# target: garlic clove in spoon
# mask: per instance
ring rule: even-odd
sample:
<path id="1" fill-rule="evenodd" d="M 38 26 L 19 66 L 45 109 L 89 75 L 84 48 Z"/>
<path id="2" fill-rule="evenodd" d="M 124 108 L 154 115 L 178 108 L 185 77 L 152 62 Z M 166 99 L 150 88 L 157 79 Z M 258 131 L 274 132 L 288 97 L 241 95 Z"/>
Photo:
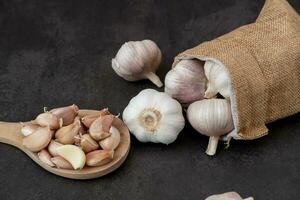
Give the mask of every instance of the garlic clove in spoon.
<path id="1" fill-rule="evenodd" d="M 89 128 L 94 121 L 98 118 L 102 116 L 109 115 L 110 115 L 110 113 L 106 107 L 105 109 L 103 109 L 99 111 L 89 111 L 83 112 L 83 111 L 79 113 L 79 116 L 82 116 L 81 121 L 85 126 Z"/>
<path id="2" fill-rule="evenodd" d="M 205 92 L 205 98 L 211 98 L 215 97 L 219 92 L 224 98 L 229 99 L 232 91 L 231 90 L 231 85 L 229 75 L 224 66 L 220 65 L 220 64 L 213 61 L 207 60 L 204 66 L 205 74 L 208 80 L 207 85 L 207 89 Z"/>
<path id="3" fill-rule="evenodd" d="M 73 166 L 65 159 L 60 156 L 56 156 L 52 158 L 51 157 L 51 162 L 54 163 L 55 166 L 60 169 L 73 169 Z"/>
<path id="4" fill-rule="evenodd" d="M 80 145 L 82 149 L 85 153 L 88 153 L 95 150 L 99 148 L 99 146 L 97 142 L 88 134 L 84 134 L 81 138 Z"/>
<path id="5" fill-rule="evenodd" d="M 44 127 L 49 127 L 51 129 L 58 129 L 60 126 L 60 122 L 59 118 L 55 115 L 49 112 L 44 112 L 46 113 L 39 114 L 34 121 L 34 123 L 36 123 L 41 126 Z"/>
<path id="6" fill-rule="evenodd" d="M 84 166 L 86 161 L 86 157 L 85 154 L 82 149 L 74 145 L 64 145 L 62 146 L 57 148 L 57 152 L 59 155 L 60 156 L 68 161 L 72 165 L 75 170 L 82 169 Z"/>
<path id="7" fill-rule="evenodd" d="M 55 115 L 58 119 L 62 119 L 63 123 L 63 126 L 66 126 L 72 124 L 77 114 L 77 111 L 80 109 L 74 103 L 73 105 L 64 107 L 56 108 L 49 111 L 51 113 Z"/>
<path id="8" fill-rule="evenodd" d="M 188 120 L 194 129 L 201 133 L 201 134 L 209 136 L 209 143 L 207 148 L 206 153 L 211 156 L 215 154 L 220 136 L 224 135 L 224 134 L 228 133 L 234 129 L 233 121 L 232 117 L 230 104 L 228 100 L 224 99 L 204 99 L 204 100 L 193 102 L 188 108 L 187 112 L 187 116 Z"/>
<path id="9" fill-rule="evenodd" d="M 183 104 L 189 104 L 195 101 L 199 100 L 204 99 L 204 95 L 206 88 L 206 84 L 207 80 L 205 76 L 204 69 L 202 62 L 198 60 L 194 59 L 192 60 L 182 60 L 172 69 L 168 72 L 165 78 L 165 92 Z"/>
<path id="10" fill-rule="evenodd" d="M 109 132 L 110 128 L 115 117 L 114 115 L 106 115 L 101 117 L 100 117 L 95 120 L 90 127 L 89 132 L 92 138 L 96 140 L 97 141 L 101 140 L 110 136 L 111 135 Z"/>
<path id="11" fill-rule="evenodd" d="M 96 166 L 101 166 L 106 164 L 112 161 L 113 159 L 114 151 L 100 150 L 96 150 L 91 152 L 86 155 L 86 165 L 89 166 L 95 167 Z"/>
<path id="12" fill-rule="evenodd" d="M 21 133 L 25 136 L 27 136 L 35 132 L 39 127 L 38 125 L 30 123 L 31 124 L 24 125 L 21 130 Z"/>
<path id="13" fill-rule="evenodd" d="M 47 147 L 47 146 L 51 140 L 54 133 L 54 131 L 49 129 L 48 127 L 39 127 L 36 131 L 28 136 L 24 137 L 22 142 L 24 146 L 33 152 L 37 152 Z"/>
<path id="14" fill-rule="evenodd" d="M 145 89 L 136 96 L 132 98 L 127 106 L 123 112 L 123 119 L 125 123 L 131 132 L 139 141 L 144 142 L 149 142 L 169 144 L 175 141 L 179 133 L 183 128 L 185 123 L 184 118 L 182 112 L 182 107 L 176 100 L 171 98 L 168 94 L 162 92 L 158 92 L 152 89 Z"/>
<path id="15" fill-rule="evenodd" d="M 73 144 L 75 141 L 75 136 L 78 135 L 80 128 L 81 130 L 81 126 L 80 122 L 76 121 L 74 123 L 67 126 L 65 126 L 57 130 L 55 134 L 55 137 L 57 141 L 63 144 Z"/>
<path id="16" fill-rule="evenodd" d="M 107 150 L 113 150 L 117 148 L 120 142 L 120 132 L 113 126 L 112 125 L 109 131 L 111 134 L 110 136 L 100 141 L 99 142 L 99 143 L 102 148 L 102 149 Z"/>
<path id="17" fill-rule="evenodd" d="M 53 156 L 58 156 L 57 149 L 59 147 L 64 145 L 54 140 L 51 140 L 51 141 L 48 146 L 48 152 Z"/>
<path id="18" fill-rule="evenodd" d="M 53 162 L 51 160 L 51 156 L 47 150 L 43 149 L 38 153 L 38 158 L 43 162 L 51 167 L 54 167 L 55 166 Z"/>
<path id="19" fill-rule="evenodd" d="M 148 79 L 153 82 L 156 86 L 161 87 L 163 85 L 159 78 L 155 73 L 159 66 L 161 61 L 161 52 L 159 48 L 153 41 L 149 40 L 145 40 L 141 41 L 129 41 L 122 45 L 114 59 L 112 59 L 112 67 L 117 74 L 121 77 L 128 81 L 135 81 L 144 79 Z"/>

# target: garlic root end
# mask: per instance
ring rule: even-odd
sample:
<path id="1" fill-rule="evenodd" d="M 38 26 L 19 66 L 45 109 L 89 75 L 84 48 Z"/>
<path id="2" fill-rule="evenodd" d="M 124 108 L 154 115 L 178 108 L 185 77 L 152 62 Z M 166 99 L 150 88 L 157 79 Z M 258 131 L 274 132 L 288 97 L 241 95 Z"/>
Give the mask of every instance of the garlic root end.
<path id="1" fill-rule="evenodd" d="M 215 155 L 217 149 L 219 138 L 219 136 L 210 136 L 209 139 L 209 141 L 206 152 L 207 155 L 211 156 Z"/>
<path id="2" fill-rule="evenodd" d="M 163 84 L 160 79 L 156 74 L 152 72 L 149 72 L 145 74 L 145 78 L 146 77 L 153 83 L 158 87 L 162 87 L 163 85 Z"/>

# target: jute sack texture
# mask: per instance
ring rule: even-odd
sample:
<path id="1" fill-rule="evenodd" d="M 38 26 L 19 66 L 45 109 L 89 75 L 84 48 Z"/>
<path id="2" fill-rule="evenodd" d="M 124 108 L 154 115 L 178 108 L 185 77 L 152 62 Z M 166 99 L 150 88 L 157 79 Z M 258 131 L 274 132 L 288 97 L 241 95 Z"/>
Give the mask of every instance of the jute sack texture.
<path id="1" fill-rule="evenodd" d="M 300 17 L 287 1 L 283 0 L 267 0 L 260 14 L 255 22 L 241 27 L 231 32 L 211 41 L 205 42 L 178 55 L 174 60 L 173 67 L 182 59 L 187 59 L 196 58 L 204 60 L 216 60 L 223 64 L 228 71 L 231 81 L 233 93 L 232 97 L 234 115 L 238 117 L 235 125 L 238 137 L 241 139 L 253 139 L 258 138 L 267 134 L 268 130 L 265 124 L 291 115 L 300 111 Z"/>

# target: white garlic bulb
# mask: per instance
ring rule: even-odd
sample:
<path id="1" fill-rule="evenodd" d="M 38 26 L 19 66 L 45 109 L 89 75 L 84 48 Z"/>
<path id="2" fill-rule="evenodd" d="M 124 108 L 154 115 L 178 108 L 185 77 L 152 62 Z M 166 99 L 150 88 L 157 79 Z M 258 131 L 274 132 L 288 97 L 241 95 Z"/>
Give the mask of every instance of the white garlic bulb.
<path id="1" fill-rule="evenodd" d="M 231 88 L 230 79 L 225 67 L 213 61 L 207 60 L 209 61 L 206 61 L 204 66 L 205 74 L 208 80 L 207 86 L 207 90 L 205 92 L 205 98 L 212 98 L 218 94 L 219 92 L 224 98 L 229 99 L 231 94 Z"/>
<path id="2" fill-rule="evenodd" d="M 138 95 L 131 99 L 128 105 L 125 109 L 123 113 L 123 119 L 128 128 L 137 139 L 142 142 L 149 142 L 169 144 L 176 140 L 179 133 L 183 128 L 185 124 L 181 106 L 178 102 L 165 93 L 161 92 L 151 89 L 146 89 L 141 91 Z"/>
<path id="3" fill-rule="evenodd" d="M 189 104 L 195 101 L 199 100 L 204 99 L 204 95 L 206 87 L 206 78 L 204 72 L 203 64 L 199 61 L 194 59 L 195 60 L 182 60 L 172 69 L 167 73 L 165 80 L 165 92 L 172 96 L 173 98 L 177 99 L 180 103 L 185 104 Z"/>
<path id="4" fill-rule="evenodd" d="M 224 99 L 204 99 L 206 100 L 197 101 L 191 104 L 188 108 L 187 112 L 187 116 L 188 120 L 194 129 L 195 129 L 200 133 L 209 136 L 209 143 L 206 152 L 209 155 L 215 155 L 219 138 L 219 137 L 233 130 L 234 126 L 232 117 L 230 104 L 228 100 Z"/>
<path id="5" fill-rule="evenodd" d="M 228 193 L 219 194 L 210 196 L 205 199 L 206 200 L 254 200 L 253 197 L 249 197 L 245 199 L 242 198 L 238 193 L 234 192 L 226 192 Z"/>
<path id="6" fill-rule="evenodd" d="M 161 62 L 161 52 L 159 48 L 153 41 L 149 40 L 144 40 L 142 41 L 129 41 L 122 45 L 114 59 L 112 59 L 112 67 L 117 74 L 121 77 L 128 81 L 135 81 L 144 79 L 148 79 L 160 88 L 163 85 L 159 78 L 155 73 L 159 66 Z"/>

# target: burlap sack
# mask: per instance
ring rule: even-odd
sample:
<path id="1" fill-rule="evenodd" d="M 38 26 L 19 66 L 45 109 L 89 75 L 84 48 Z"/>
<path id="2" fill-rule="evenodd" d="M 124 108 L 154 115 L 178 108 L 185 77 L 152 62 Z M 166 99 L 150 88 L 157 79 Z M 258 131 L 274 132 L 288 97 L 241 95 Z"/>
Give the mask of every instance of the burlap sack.
<path id="1" fill-rule="evenodd" d="M 260 14 L 255 22 L 251 24 L 243 26 L 229 33 L 211 41 L 205 42 L 178 55 L 175 59 L 173 66 L 181 59 L 189 59 L 196 58 L 202 60 L 212 60 L 224 66 L 228 71 L 231 81 L 233 94 L 230 98 L 235 126 L 236 139 L 254 139 L 266 135 L 268 130 L 265 124 L 281 118 L 287 117 L 300 111 L 300 17 L 287 1 L 283 0 L 267 0 Z"/>

